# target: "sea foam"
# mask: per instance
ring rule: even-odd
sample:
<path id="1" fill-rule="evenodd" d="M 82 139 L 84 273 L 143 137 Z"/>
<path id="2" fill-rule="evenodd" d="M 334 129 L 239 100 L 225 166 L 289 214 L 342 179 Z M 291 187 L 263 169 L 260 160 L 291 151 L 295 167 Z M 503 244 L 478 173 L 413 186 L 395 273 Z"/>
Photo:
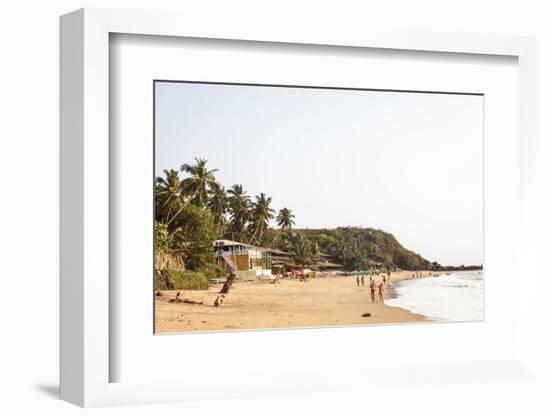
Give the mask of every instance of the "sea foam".
<path id="1" fill-rule="evenodd" d="M 400 307 L 425 316 L 430 319 L 436 321 L 479 321 L 484 319 L 484 283 L 482 271 L 470 271 L 466 272 L 454 272 L 448 275 L 442 274 L 438 277 L 429 277 L 407 280 L 396 283 L 393 287 L 397 296 L 386 301 L 387 305 Z"/>

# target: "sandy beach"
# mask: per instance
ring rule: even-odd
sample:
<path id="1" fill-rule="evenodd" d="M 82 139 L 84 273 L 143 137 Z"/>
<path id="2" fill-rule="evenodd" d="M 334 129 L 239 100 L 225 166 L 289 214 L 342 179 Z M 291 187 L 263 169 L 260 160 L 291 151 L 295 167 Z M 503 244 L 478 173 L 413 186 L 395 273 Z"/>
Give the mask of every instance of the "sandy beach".
<path id="1" fill-rule="evenodd" d="M 341 277 L 318 277 L 305 282 L 289 279 L 283 279 L 277 284 L 266 282 L 236 282 L 229 293 L 223 308 L 214 307 L 213 303 L 222 285 L 214 285 L 208 290 L 180 291 L 184 298 L 203 301 L 202 305 L 180 303 L 176 304 L 168 302 L 169 298 L 175 296 L 176 291 L 163 291 L 163 297 L 156 297 L 155 308 L 156 333 L 175 332 L 210 331 L 330 326 L 404 323 L 428 321 L 425 317 L 397 307 L 391 307 L 379 302 L 371 303 L 368 277 L 365 278 L 365 286 L 357 287 L 355 276 Z M 412 272 L 392 272 L 390 284 L 386 286 L 386 299 L 392 296 L 392 284 L 401 280 L 411 278 Z M 370 313 L 371 317 L 362 317 L 366 313 Z"/>

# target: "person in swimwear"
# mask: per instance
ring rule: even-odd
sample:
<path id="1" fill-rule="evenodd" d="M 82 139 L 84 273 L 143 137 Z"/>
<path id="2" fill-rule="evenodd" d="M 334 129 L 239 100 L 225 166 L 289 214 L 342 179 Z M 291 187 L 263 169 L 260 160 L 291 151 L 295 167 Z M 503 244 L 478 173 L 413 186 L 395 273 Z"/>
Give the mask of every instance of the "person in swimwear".
<path id="1" fill-rule="evenodd" d="M 378 286 L 378 291 L 379 301 L 382 303 L 384 303 L 384 287 L 382 283 L 381 282 Z"/>
<path id="2" fill-rule="evenodd" d="M 374 281 L 371 281 L 370 285 L 371 297 L 372 303 L 375 303 L 375 293 L 376 285 Z"/>

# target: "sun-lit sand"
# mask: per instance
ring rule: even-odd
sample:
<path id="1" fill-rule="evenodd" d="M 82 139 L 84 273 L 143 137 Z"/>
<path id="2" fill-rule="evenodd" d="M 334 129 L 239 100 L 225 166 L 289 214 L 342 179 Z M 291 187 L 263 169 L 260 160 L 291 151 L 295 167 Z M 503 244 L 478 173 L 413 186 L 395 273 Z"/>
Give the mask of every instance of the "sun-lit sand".
<path id="1" fill-rule="evenodd" d="M 277 284 L 265 282 L 235 282 L 227 296 L 225 306 L 221 308 L 214 307 L 213 303 L 222 285 L 214 285 L 209 290 L 193 291 L 180 291 L 184 298 L 203 301 L 202 305 L 180 303 L 176 304 L 168 302 L 169 298 L 175 296 L 176 291 L 163 291 L 164 296 L 156 298 L 155 310 L 156 332 L 222 331 L 227 330 L 309 327 L 400 323 L 427 321 L 424 317 L 400 308 L 387 306 L 379 302 L 371 303 L 368 277 L 365 277 L 365 286 L 357 287 L 355 276 L 345 277 L 314 278 L 306 282 L 288 279 L 283 279 Z M 386 298 L 392 296 L 391 283 L 404 279 L 411 278 L 411 272 L 393 272 L 385 293 Z M 370 313 L 371 317 L 362 317 L 366 313 Z M 377 278 L 377 283 L 382 280 Z"/>

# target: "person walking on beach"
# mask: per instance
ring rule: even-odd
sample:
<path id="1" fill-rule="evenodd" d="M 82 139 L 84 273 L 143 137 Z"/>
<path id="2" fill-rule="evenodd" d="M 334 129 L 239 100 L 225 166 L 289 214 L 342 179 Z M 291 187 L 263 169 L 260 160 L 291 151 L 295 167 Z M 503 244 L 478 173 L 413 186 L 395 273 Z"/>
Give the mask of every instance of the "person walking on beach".
<path id="1" fill-rule="evenodd" d="M 371 281 L 370 286 L 371 297 L 372 303 L 375 303 L 375 293 L 376 285 L 374 281 Z"/>
<path id="2" fill-rule="evenodd" d="M 360 278 L 359 274 L 356 278 L 356 282 L 358 287 L 360 286 Z"/>
<path id="3" fill-rule="evenodd" d="M 365 281 L 364 280 L 365 276 L 363 274 L 361 277 L 361 285 L 363 286 L 365 285 Z"/>
<path id="4" fill-rule="evenodd" d="M 382 283 L 380 283 L 378 287 L 379 302 L 384 303 L 384 288 Z"/>

